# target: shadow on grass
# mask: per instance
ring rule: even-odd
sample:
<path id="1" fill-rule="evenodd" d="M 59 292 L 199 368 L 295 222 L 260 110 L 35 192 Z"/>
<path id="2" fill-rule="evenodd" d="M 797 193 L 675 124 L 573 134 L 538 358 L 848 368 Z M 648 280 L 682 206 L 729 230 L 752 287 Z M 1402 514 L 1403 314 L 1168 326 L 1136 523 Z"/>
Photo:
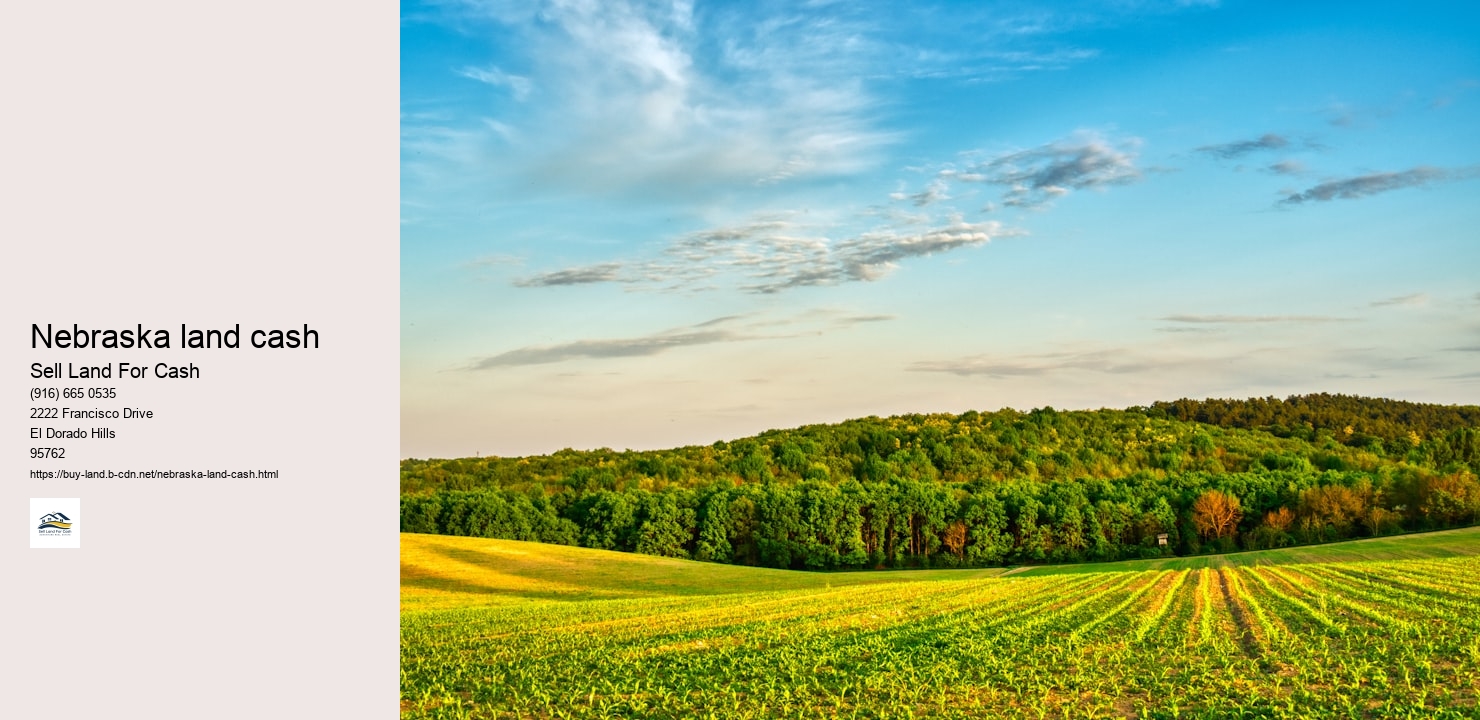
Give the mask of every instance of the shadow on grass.
<path id="1" fill-rule="evenodd" d="M 524 593 L 517 592 L 510 589 L 480 584 L 464 579 L 446 577 L 430 572 L 422 567 L 401 563 L 401 588 L 412 588 L 445 592 L 486 595 L 498 595 L 512 597 L 527 597 Z"/>
<path id="2" fill-rule="evenodd" d="M 672 594 L 677 588 L 645 590 L 633 586 L 645 579 L 627 574 L 606 572 L 576 563 L 553 562 L 547 557 L 529 556 L 512 559 L 507 554 L 434 544 L 422 548 L 426 551 L 451 561 L 496 573 L 516 580 L 512 588 L 477 582 L 473 579 L 448 577 L 435 571 L 402 564 L 402 586 L 515 598 L 553 600 L 581 600 L 607 598 L 630 598 Z M 534 587 L 527 588 L 516 587 L 521 579 Z M 408 578 L 408 569 L 415 570 Z"/>
<path id="3" fill-rule="evenodd" d="M 871 577 L 871 572 L 848 578 L 833 574 L 809 573 L 681 560 L 628 553 L 563 557 L 566 546 L 542 546 L 549 551 L 512 556 L 504 552 L 463 547 L 443 542 L 427 542 L 417 549 L 468 567 L 487 570 L 509 578 L 514 588 L 477 583 L 475 570 L 466 581 L 443 577 L 461 573 L 453 567 L 443 572 L 403 564 L 403 586 L 520 597 L 573 600 L 729 595 L 759 592 L 797 590 L 825 590 L 835 585 L 867 584 L 871 581 L 897 582 L 901 578 Z M 552 585 L 556 587 L 522 589 L 516 586 L 525 581 L 533 586 Z"/>

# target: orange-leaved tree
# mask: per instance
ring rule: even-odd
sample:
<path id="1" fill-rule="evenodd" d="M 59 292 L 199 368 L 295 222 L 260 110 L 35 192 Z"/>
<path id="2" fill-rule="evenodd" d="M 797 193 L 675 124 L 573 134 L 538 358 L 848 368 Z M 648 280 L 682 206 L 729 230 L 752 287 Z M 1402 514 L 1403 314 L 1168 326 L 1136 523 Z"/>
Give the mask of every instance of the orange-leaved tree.
<path id="1" fill-rule="evenodd" d="M 1206 491 L 1197 497 L 1192 506 L 1192 519 L 1200 535 L 1206 538 L 1219 538 L 1232 537 L 1242 516 L 1241 504 L 1237 496 L 1215 489 Z"/>
<path id="2" fill-rule="evenodd" d="M 967 526 L 962 521 L 958 520 L 946 526 L 942 536 L 943 543 L 951 553 L 955 554 L 959 558 L 963 557 L 968 534 Z"/>
<path id="3" fill-rule="evenodd" d="M 1281 507 L 1276 510 L 1268 512 L 1265 514 L 1264 524 L 1276 532 L 1287 532 L 1293 523 L 1296 515 L 1287 507 Z"/>

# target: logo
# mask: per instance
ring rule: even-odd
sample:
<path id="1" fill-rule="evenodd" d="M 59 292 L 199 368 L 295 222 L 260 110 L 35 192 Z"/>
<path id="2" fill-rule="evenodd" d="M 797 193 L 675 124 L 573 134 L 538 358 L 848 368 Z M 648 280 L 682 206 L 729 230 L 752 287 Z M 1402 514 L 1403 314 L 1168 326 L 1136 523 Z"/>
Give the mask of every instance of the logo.
<path id="1" fill-rule="evenodd" d="M 58 534 L 70 534 L 72 525 L 71 518 L 59 512 L 53 512 L 41 517 L 41 523 L 38 527 L 38 530 L 54 529 L 62 532 Z"/>
<path id="2" fill-rule="evenodd" d="M 30 498 L 30 511 L 27 516 L 31 548 L 80 548 L 81 540 L 81 510 L 79 498 Z"/>

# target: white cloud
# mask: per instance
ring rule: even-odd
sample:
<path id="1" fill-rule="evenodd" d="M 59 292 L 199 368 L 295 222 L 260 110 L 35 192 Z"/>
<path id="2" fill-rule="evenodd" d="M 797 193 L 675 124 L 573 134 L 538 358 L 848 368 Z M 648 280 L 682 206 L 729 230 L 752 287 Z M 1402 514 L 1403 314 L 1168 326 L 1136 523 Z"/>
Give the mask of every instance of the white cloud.
<path id="1" fill-rule="evenodd" d="M 697 13 L 690 3 L 648 3 L 635 0 L 557 0 L 541 5 L 537 14 L 520 14 L 501 6 L 478 6 L 486 18 L 516 31 L 520 38 L 518 65 L 528 66 L 529 76 L 511 74 L 497 67 L 466 67 L 459 71 L 463 76 L 508 89 L 516 100 L 536 99 L 517 127 L 522 139 L 517 157 L 505 158 L 497 170 L 517 173 L 535 182 L 598 193 L 671 193 L 683 195 L 725 183 L 773 184 L 804 177 L 848 174 L 871 166 L 892 135 L 876 129 L 868 116 L 875 103 L 860 79 L 871 49 L 862 26 L 820 16 L 785 14 L 767 18 L 733 17 L 723 8 Z"/>
<path id="2" fill-rule="evenodd" d="M 577 340 L 558 344 L 520 347 L 497 354 L 474 359 L 463 370 L 475 371 L 517 366 L 538 365 L 585 359 L 601 360 L 606 359 L 651 356 L 686 347 L 723 343 L 778 339 L 804 335 L 811 336 L 848 329 L 856 325 L 895 320 L 893 315 L 859 314 L 831 308 L 819 308 L 784 317 L 770 318 L 752 315 L 727 315 L 691 325 L 633 337 Z"/>
<path id="3" fill-rule="evenodd" d="M 920 193 L 908 194 L 901 192 L 893 193 L 889 196 L 894 200 L 908 200 L 917 207 L 924 207 L 941 201 L 953 199 L 947 193 L 948 188 L 947 184 L 943 178 L 938 178 L 933 181 Z"/>
<path id="4" fill-rule="evenodd" d="M 1289 146 L 1289 140 L 1283 136 L 1272 133 L 1267 133 L 1259 138 L 1198 147 L 1195 151 L 1225 159 L 1235 159 L 1251 153 L 1283 149 Z"/>
<path id="5" fill-rule="evenodd" d="M 1093 132 L 1082 132 L 1068 138 L 1027 150 L 1003 153 L 960 170 L 951 169 L 941 173 L 939 178 L 1004 186 L 1009 188 L 1002 198 L 1002 205 L 1014 207 L 1040 207 L 1077 189 L 1098 188 L 1136 182 L 1143 176 L 1135 163 L 1140 139 L 1130 138 L 1113 143 Z"/>
<path id="6" fill-rule="evenodd" d="M 459 75 L 497 87 L 508 88 L 514 99 L 522 102 L 527 100 L 533 88 L 530 78 L 509 74 L 496 67 L 485 68 L 465 67 L 457 71 Z"/>
<path id="7" fill-rule="evenodd" d="M 543 287 L 576 285 L 619 281 L 622 264 L 613 262 L 586 266 L 545 273 L 515 281 L 515 285 L 521 287 Z"/>
<path id="8" fill-rule="evenodd" d="M 1309 202 L 1326 202 L 1336 199 L 1356 199 L 1404 188 L 1421 187 L 1440 182 L 1473 178 L 1477 175 L 1476 168 L 1465 168 L 1457 171 L 1425 166 L 1419 166 L 1404 171 L 1374 173 L 1322 182 L 1302 192 L 1288 194 L 1279 204 L 1297 205 Z"/>
<path id="9" fill-rule="evenodd" d="M 1300 161 L 1294 160 L 1283 160 L 1271 164 L 1266 167 L 1267 171 L 1275 174 L 1284 175 L 1299 175 L 1306 172 L 1306 167 Z"/>
<path id="10" fill-rule="evenodd" d="M 610 262 L 564 269 L 515 281 L 521 287 L 568 285 L 601 282 L 626 283 L 650 289 L 675 290 L 694 288 L 698 282 L 718 280 L 749 293 L 770 294 L 801 287 L 877 281 L 890 274 L 905 260 L 986 244 L 993 238 L 1024 234 L 993 221 L 971 223 L 956 215 L 922 228 L 909 225 L 886 225 L 835 240 L 793 220 L 764 220 L 742 225 L 710 229 L 685 235 L 670 243 L 661 257 L 620 263 Z"/>

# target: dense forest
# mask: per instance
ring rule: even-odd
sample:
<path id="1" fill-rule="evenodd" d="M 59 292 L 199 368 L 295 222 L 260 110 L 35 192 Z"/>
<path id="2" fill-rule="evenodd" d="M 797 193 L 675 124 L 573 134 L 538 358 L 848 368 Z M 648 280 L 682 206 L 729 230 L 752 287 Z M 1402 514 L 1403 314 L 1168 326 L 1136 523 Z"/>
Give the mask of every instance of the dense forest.
<path id="1" fill-rule="evenodd" d="M 973 566 L 1117 559 L 1265 548 L 1474 524 L 1480 517 L 1480 407 L 1437 405 L 1324 394 L 1275 399 L 1177 401 L 1123 410 L 998 412 L 875 417 L 761 433 L 753 438 L 659 451 L 563 450 L 546 456 L 402 461 L 401 530 L 559 543 L 730 563 L 804 569 Z"/>

